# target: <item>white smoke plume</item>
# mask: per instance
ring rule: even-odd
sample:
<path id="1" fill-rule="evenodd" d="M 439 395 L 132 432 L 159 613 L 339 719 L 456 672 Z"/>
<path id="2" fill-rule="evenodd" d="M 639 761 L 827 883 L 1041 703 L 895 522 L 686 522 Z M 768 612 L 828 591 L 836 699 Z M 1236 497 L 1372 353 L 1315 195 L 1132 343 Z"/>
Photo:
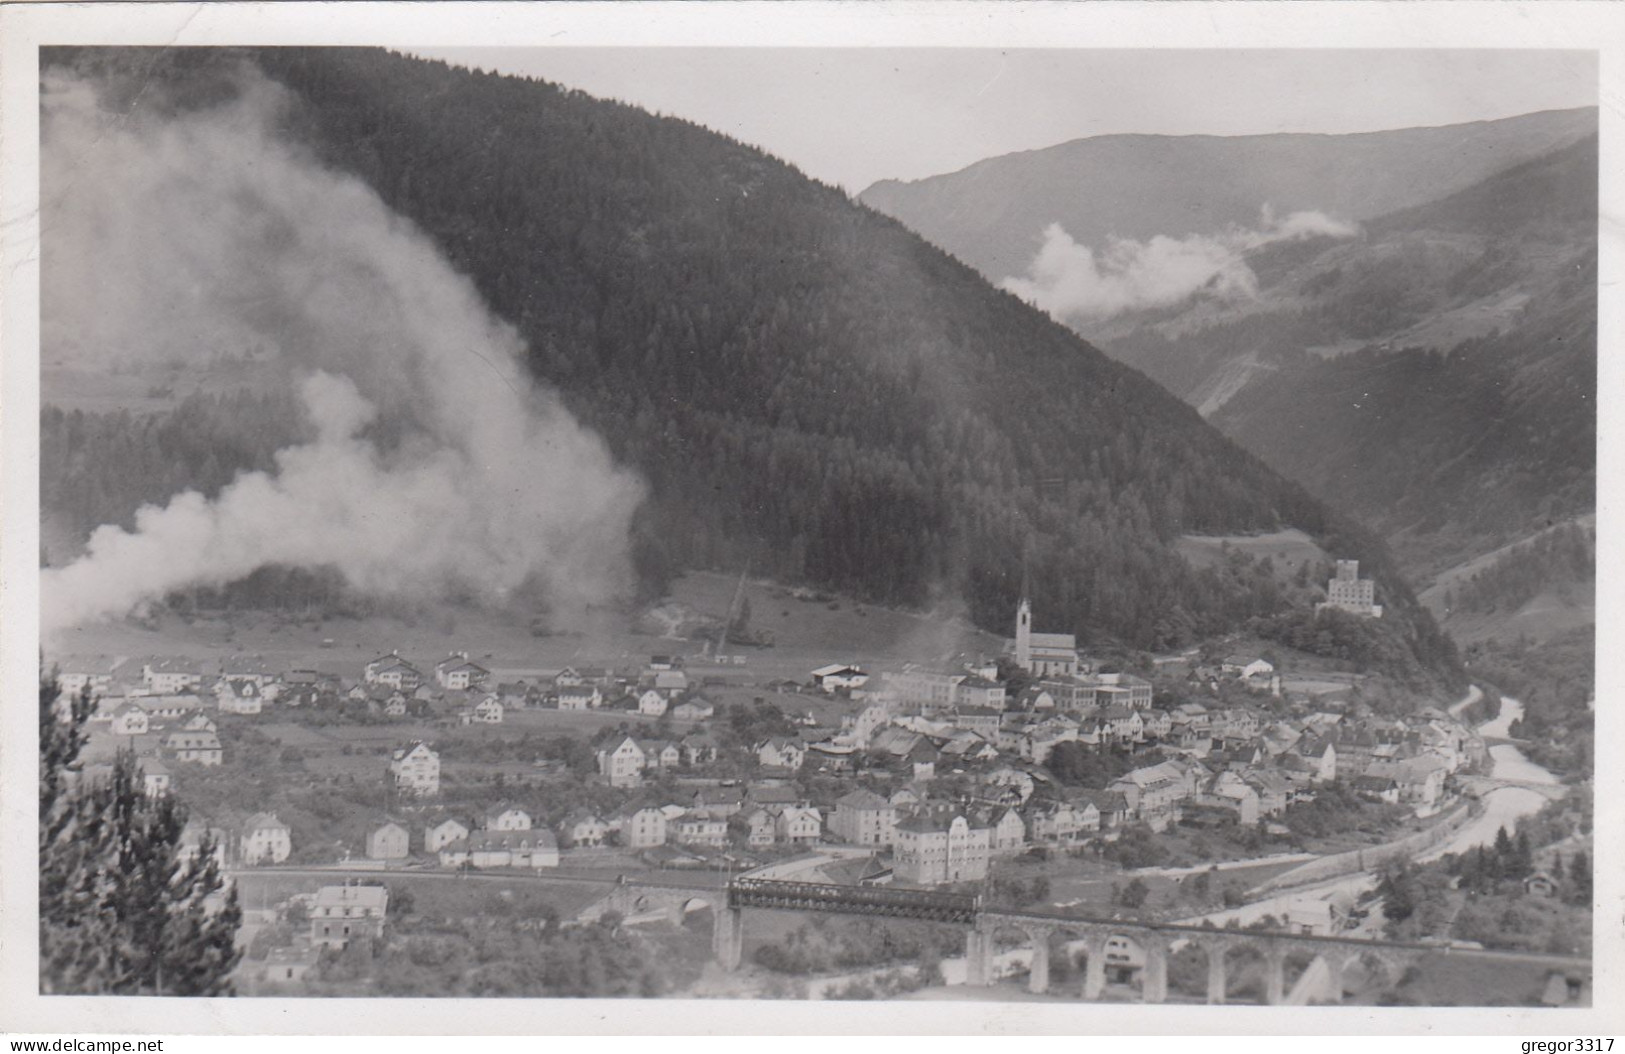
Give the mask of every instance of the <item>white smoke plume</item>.
<path id="1" fill-rule="evenodd" d="M 167 117 L 111 115 L 88 83 L 64 75 L 48 76 L 43 90 L 42 342 L 46 358 L 110 366 L 162 362 L 204 363 L 219 353 L 256 352 L 286 365 L 287 383 L 298 385 L 316 439 L 279 452 L 275 474 L 244 473 L 212 500 L 190 490 L 139 511 L 133 533 L 103 525 L 77 563 L 43 572 L 44 630 L 123 613 L 181 587 L 222 584 L 269 563 L 336 568 L 360 591 L 397 596 L 467 595 L 499 601 L 521 586 L 539 588 L 557 610 L 613 599 L 630 586 L 627 532 L 643 487 L 556 399 L 526 379 L 516 332 L 488 314 L 472 284 L 449 267 L 429 241 L 360 182 L 325 169 L 276 134 L 282 89 L 246 74 L 242 93 L 214 109 Z"/>
<path id="2" fill-rule="evenodd" d="M 1008 277 L 1000 285 L 1059 320 L 1101 320 L 1134 310 L 1174 306 L 1200 291 L 1225 300 L 1256 298 L 1258 281 L 1243 257 L 1247 251 L 1269 243 L 1318 236 L 1351 237 L 1358 229 L 1315 211 L 1298 211 L 1278 220 L 1266 204 L 1259 228 L 1234 227 L 1217 235 L 1189 235 L 1181 239 L 1158 235 L 1146 241 L 1112 238 L 1099 253 L 1073 239 L 1059 224 L 1052 224 L 1044 231 L 1044 243 L 1024 277 Z"/>

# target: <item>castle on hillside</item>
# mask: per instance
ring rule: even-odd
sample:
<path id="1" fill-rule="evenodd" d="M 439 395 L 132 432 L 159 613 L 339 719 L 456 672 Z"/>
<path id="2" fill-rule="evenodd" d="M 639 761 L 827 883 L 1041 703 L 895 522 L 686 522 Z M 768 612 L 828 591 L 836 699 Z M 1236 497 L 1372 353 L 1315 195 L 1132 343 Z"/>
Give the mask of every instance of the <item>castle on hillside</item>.
<path id="1" fill-rule="evenodd" d="M 1071 634 L 1035 633 L 1031 629 L 1032 617 L 1030 601 L 1024 595 L 1018 603 L 1014 645 L 1015 662 L 1035 677 L 1076 676 L 1080 668 L 1075 637 Z"/>
<path id="2" fill-rule="evenodd" d="M 1328 600 L 1316 608 L 1334 608 L 1365 617 L 1380 618 L 1382 614 L 1382 607 L 1374 602 L 1374 580 L 1358 578 L 1358 560 L 1337 560 L 1335 575 L 1327 584 Z"/>

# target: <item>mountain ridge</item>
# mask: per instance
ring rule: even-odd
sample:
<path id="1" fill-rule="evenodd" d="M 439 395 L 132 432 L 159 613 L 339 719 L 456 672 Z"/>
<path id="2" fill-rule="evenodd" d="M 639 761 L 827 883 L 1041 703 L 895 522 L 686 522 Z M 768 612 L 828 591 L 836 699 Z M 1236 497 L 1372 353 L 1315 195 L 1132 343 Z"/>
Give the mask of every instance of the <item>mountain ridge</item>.
<path id="1" fill-rule="evenodd" d="M 959 170 L 913 181 L 878 181 L 858 195 L 859 200 L 898 219 L 978 269 L 993 283 L 1022 274 L 1036 255 L 1044 228 L 1055 222 L 1082 243 L 1097 247 L 1111 237 L 1141 240 L 1160 234 L 1175 237 L 1213 233 L 1229 225 L 1256 226 L 1266 204 L 1279 213 L 1313 209 L 1343 220 L 1361 221 L 1439 197 L 1596 131 L 1597 109 L 1576 107 L 1463 124 L 1343 134 L 1269 133 L 1241 136 L 1112 135 L 1082 138 L 1048 147 L 985 159 Z M 1163 178 L 1168 173 L 1202 172 L 1201 183 Z"/>

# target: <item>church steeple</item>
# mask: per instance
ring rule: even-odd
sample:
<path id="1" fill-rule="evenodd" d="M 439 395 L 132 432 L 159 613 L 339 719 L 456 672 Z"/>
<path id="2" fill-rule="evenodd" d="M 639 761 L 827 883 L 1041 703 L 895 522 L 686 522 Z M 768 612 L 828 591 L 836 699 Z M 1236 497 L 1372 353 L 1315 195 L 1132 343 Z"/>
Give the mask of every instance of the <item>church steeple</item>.
<path id="1" fill-rule="evenodd" d="M 1018 603 L 1016 619 L 1015 646 L 1015 661 L 1022 668 L 1030 671 L 1032 667 L 1031 638 L 1031 606 L 1024 589 L 1023 594 Z"/>

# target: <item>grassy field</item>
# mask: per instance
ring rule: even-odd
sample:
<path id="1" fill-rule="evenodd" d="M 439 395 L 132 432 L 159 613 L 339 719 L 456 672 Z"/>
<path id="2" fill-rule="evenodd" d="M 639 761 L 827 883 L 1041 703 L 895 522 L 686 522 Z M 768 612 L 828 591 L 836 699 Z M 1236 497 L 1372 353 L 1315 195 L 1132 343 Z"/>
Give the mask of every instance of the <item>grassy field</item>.
<path id="1" fill-rule="evenodd" d="M 314 668 L 356 680 L 369 660 L 393 650 L 425 668 L 454 651 L 467 651 L 502 681 L 549 674 L 567 665 L 609 666 L 634 671 L 656 653 L 688 655 L 690 676 L 718 676 L 743 685 L 783 678 L 805 681 L 811 669 L 830 662 L 858 662 L 879 671 L 911 661 L 934 661 L 961 651 L 998 655 L 1005 642 L 950 615 L 928 615 L 859 605 L 847 599 L 802 600 L 770 582 L 748 582 L 745 591 L 752 613 L 751 626 L 772 630 L 778 643 L 772 648 L 729 648 L 746 662 L 720 666 L 701 656 L 701 643 L 633 633 L 626 615 L 604 611 L 566 634 L 535 637 L 522 617 L 447 605 L 416 618 L 393 617 L 298 619 L 264 613 L 184 620 L 165 614 L 149 627 L 130 621 L 101 622 L 65 630 L 46 644 L 47 655 L 180 655 L 207 661 L 238 653 L 259 655 L 284 668 Z M 699 571 L 678 579 L 670 600 L 719 617 L 729 610 L 738 578 Z"/>
<path id="2" fill-rule="evenodd" d="M 1189 562 L 1199 568 L 1217 564 L 1224 560 L 1227 551 L 1237 551 L 1257 559 L 1270 556 L 1282 576 L 1292 574 L 1306 561 L 1312 567 L 1330 558 L 1306 533 L 1294 528 L 1266 534 L 1218 536 L 1183 535 L 1177 543 L 1177 551 Z"/>

